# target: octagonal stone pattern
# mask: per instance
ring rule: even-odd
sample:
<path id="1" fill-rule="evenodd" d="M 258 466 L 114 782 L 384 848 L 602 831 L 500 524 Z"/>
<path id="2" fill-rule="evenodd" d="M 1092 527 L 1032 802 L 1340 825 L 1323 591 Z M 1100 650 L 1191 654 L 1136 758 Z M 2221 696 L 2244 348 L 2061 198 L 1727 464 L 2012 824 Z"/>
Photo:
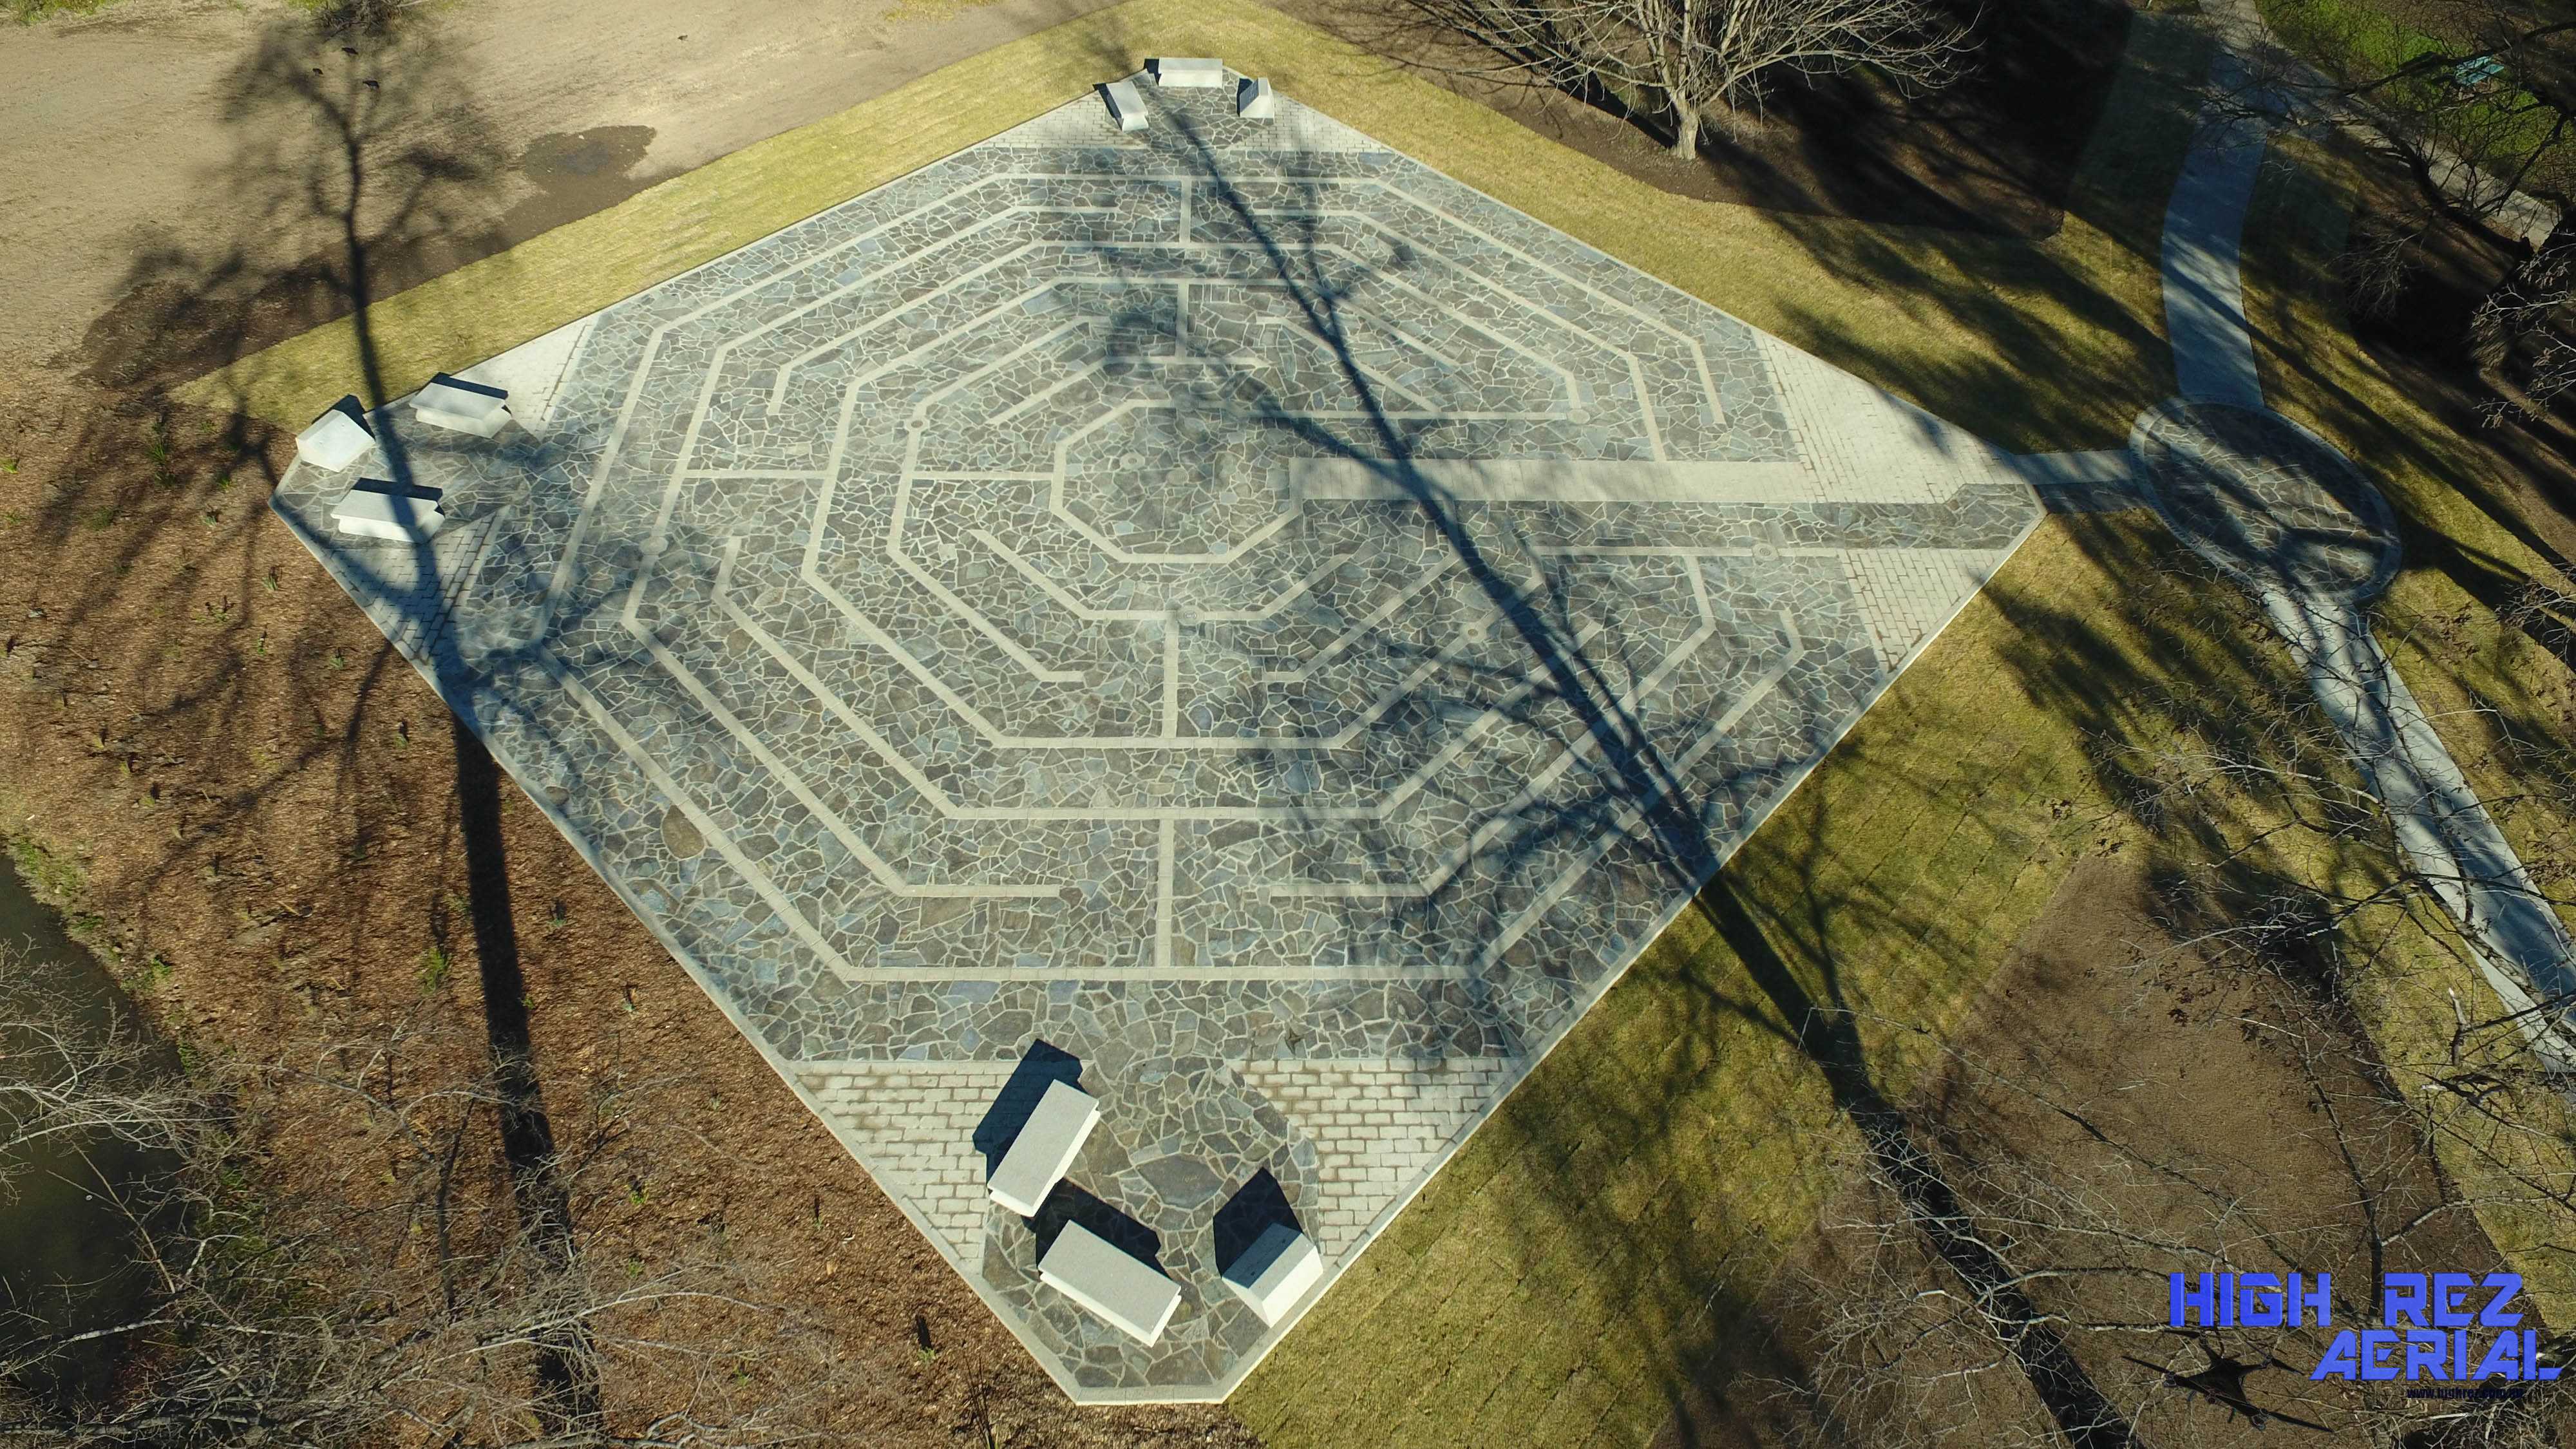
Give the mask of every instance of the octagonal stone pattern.
<path id="1" fill-rule="evenodd" d="M 274 507 L 1068 1392 L 1090 1401 L 1220 1398 L 1280 1336 L 1219 1284 L 1213 1223 L 1227 1196 L 1266 1170 L 1339 1273 L 1688 899 L 1563 692 L 1570 676 L 1643 728 L 1722 856 L 1747 835 L 2023 539 L 2043 509 L 2004 454 L 1284 97 L 1275 123 L 1235 118 L 1224 92 L 1145 89 L 1153 124 L 1122 137 L 1089 97 L 856 198 L 464 374 L 509 385 L 517 425 L 491 441 L 419 428 L 399 406 L 377 414 L 384 457 L 341 476 L 291 469 Z M 1070 1052 L 1105 1115 L 1070 1174 L 1066 1202 L 1116 1222 L 1184 1291 L 1163 1339 L 1141 1347 L 1036 1281 L 1043 1231 L 986 1202 L 976 1130 L 1033 1041 Z M 328 506 L 363 471 L 443 487 L 452 524 L 426 549 L 335 536 Z"/>

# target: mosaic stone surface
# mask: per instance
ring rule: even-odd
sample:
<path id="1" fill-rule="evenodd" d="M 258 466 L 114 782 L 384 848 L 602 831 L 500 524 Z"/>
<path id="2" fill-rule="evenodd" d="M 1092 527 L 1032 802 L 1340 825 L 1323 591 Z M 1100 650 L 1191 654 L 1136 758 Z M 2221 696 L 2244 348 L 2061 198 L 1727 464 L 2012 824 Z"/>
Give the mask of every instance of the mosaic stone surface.
<path id="1" fill-rule="evenodd" d="M 2179 538 L 2253 592 L 2362 603 L 2376 596 L 2394 578 L 2402 553 L 2394 516 L 2383 497 L 2336 448 L 2278 413 L 2212 402 L 2174 400 L 2144 414 L 2133 431 L 2132 445 L 2160 515 Z"/>
<path id="2" fill-rule="evenodd" d="M 1230 1203 L 1253 1182 L 1313 1236 L 1338 1274 L 1683 904 L 1693 884 L 1653 847 L 1572 698 L 1634 723 L 1720 857 L 1743 839 L 2021 540 L 2043 510 L 2012 458 L 1284 97 L 1275 122 L 1236 119 L 1230 93 L 1143 85 L 1152 125 L 1122 137 L 1088 97 L 618 304 L 521 359 L 516 426 L 487 442 L 378 415 L 386 456 L 341 475 L 292 470 L 274 505 L 1047 1368 L 1085 1400 L 1220 1398 L 1278 1337 L 1218 1282 Z M 1102 1099 L 1103 1123 L 1034 1224 L 985 1201 L 1013 1090 L 1042 1059 Z M 1185 1292 L 1163 1339 L 1141 1347 L 1037 1282 L 1038 1254 L 1068 1218 L 1150 1256 Z M 442 487 L 452 524 L 426 549 L 335 536 L 328 506 L 359 474 Z"/>

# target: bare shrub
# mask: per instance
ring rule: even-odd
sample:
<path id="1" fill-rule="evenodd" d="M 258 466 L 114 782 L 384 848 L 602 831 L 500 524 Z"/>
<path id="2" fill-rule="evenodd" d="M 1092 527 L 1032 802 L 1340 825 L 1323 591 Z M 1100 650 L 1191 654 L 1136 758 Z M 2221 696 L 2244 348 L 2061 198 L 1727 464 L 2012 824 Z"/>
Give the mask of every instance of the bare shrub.
<path id="1" fill-rule="evenodd" d="M 819 1438 L 828 1401 L 856 1383 L 817 1322 L 752 1296 L 717 1230 L 649 1263 L 583 1231 L 589 1208 L 624 1192 L 655 1156 L 704 1144 L 675 1142 L 658 1101 L 680 1081 L 588 1079 L 555 1108 L 557 1152 L 546 1166 L 567 1207 L 563 1223 L 533 1220 L 498 1144 L 504 1074 L 458 1069 L 479 1057 L 480 1035 L 434 1000 L 375 1037 L 325 1044 L 291 1065 L 178 1060 L 131 1029 L 89 1032 L 49 1002 L 0 1027 L 14 1047 L 0 1063 L 0 1095 L 14 1134 L 107 1133 L 157 1150 L 164 1165 L 139 1182 L 111 1184 L 150 1286 L 145 1307 L 128 1320 L 77 1332 L 22 1320 L 0 1356 L 0 1381 L 28 1384 L 54 1363 L 114 1339 L 128 1363 L 122 1392 L 83 1401 L 0 1390 L 0 1439 L 91 1446 L 202 1444 L 770 1445 Z"/>
<path id="2" fill-rule="evenodd" d="M 2576 389 L 2576 230 L 2562 226 L 2546 245 L 2516 269 L 2480 303 L 2472 318 L 2471 334 L 2477 360 L 2498 395 L 2489 412 L 2537 417 L 2550 411 Z"/>
<path id="3" fill-rule="evenodd" d="M 1760 108 L 1768 86 L 1782 74 L 1823 75 L 1865 67 L 1903 86 L 1932 87 L 1950 80 L 1972 44 L 1968 26 L 1921 0 L 1388 0 L 1400 17 L 1467 38 L 1496 61 L 1581 97 L 1612 96 L 1625 107 L 1666 120 L 1670 150 L 1677 155 L 1694 155 L 1704 119 Z"/>
<path id="4" fill-rule="evenodd" d="M 2428 222 L 2418 212 L 2369 219 L 2356 223 L 2348 247 L 2337 259 L 2337 270 L 2344 282 L 2349 307 L 2356 316 L 2381 319 L 2389 317 L 2422 266 L 2422 244 Z"/>

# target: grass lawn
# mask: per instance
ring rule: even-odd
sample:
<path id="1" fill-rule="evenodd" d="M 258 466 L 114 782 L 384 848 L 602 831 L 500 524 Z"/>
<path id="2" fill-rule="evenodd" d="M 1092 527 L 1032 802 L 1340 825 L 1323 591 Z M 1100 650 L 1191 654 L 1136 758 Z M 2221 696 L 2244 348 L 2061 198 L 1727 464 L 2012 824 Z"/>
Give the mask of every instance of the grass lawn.
<path id="1" fill-rule="evenodd" d="M 2132 843 L 2106 803 L 2083 733 L 2098 709 L 2070 708 L 2069 694 L 2133 697 L 2177 641 L 2124 625 L 2137 583 L 2181 562 L 2150 517 L 2047 526 L 1736 857 L 1718 888 L 1758 923 L 1771 959 L 1753 961 L 1695 912 L 1657 942 L 1233 1398 L 1233 1407 L 1272 1445 L 1642 1443 L 1697 1374 L 1720 1379 L 1761 1337 L 1739 1331 L 1748 1306 L 1786 1246 L 1807 1231 L 1855 1144 L 1818 1073 L 1785 1035 L 1799 997 L 1940 1030 L 1951 1024 L 2083 853 Z M 1928 1039 L 1869 1031 L 1880 1086 L 1900 1098 L 1926 1067 Z M 2218 673 L 2246 667 L 2233 649 L 2193 652 Z M 1785 969 L 1796 990 L 1765 989 Z"/>
<path id="2" fill-rule="evenodd" d="M 2427 52 L 2445 49 L 2447 43 L 2416 28 L 2392 8 L 2372 0 L 2257 0 L 2257 7 L 2266 25 L 2294 48 L 2311 57 L 2332 56 L 2381 70 L 2393 69 Z"/>
<path id="3" fill-rule="evenodd" d="M 2466 30 L 2439 35 L 2418 27 L 2457 21 L 2458 17 L 2403 0 L 2256 0 L 2263 20 L 2290 50 L 2329 74 L 2353 79 L 2383 76 L 2428 53 L 2469 56 L 2480 48 L 2476 35 Z M 2516 157 L 2548 142 L 2553 112 L 2536 106 L 2531 94 L 2496 82 L 2471 102 L 2448 71 L 2439 71 L 2382 92 L 2373 100 L 2423 112 L 2457 106 L 2452 145 L 2472 137 L 2465 149 L 2485 160 Z M 2544 160 L 2534 181 L 2563 180 L 2567 163 L 2555 158 Z M 2550 18 L 2544 6 L 2530 6 L 2534 25 Z"/>
<path id="4" fill-rule="evenodd" d="M 1687 914 L 1567 1038 L 1232 1400 L 1235 1411 L 1276 1446 L 1640 1443 L 1695 1380 L 1723 1377 L 1760 1346 L 1743 1317 L 1765 1278 L 1835 1188 L 1852 1136 L 1789 1031 L 1809 1003 L 1943 1032 L 2088 852 L 2209 851 L 2276 818 L 2266 801 L 2158 846 L 2126 814 L 2127 753 L 2190 731 L 2248 727 L 2220 717 L 2234 701 L 2297 699 L 2305 688 L 2233 591 L 2209 586 L 2150 516 L 2052 521 L 1736 858 L 1702 913 Z M 1448 173 L 2006 445 L 2030 448 L 2110 447 L 2172 386 L 2154 257 L 2164 199 L 2192 128 L 2188 92 L 2208 54 L 2191 29 L 2146 16 L 2056 236 L 2036 243 L 1760 212 L 1673 197 L 1543 139 L 1499 115 L 1242 0 L 1135 0 L 957 65 L 843 115 L 772 139 L 375 306 L 370 329 L 390 388 L 491 355 L 1058 104 L 1157 50 L 1215 54 Z M 2499 592 L 2529 569 L 2508 535 L 2456 491 L 2460 466 L 2393 404 L 2340 374 L 2285 405 L 2381 471 L 2418 534 L 2472 541 L 2451 556 L 2430 540 L 2391 600 L 2392 647 L 2429 703 L 2451 687 L 2510 700 L 2536 750 L 2567 737 L 2565 665 L 2524 652 L 2492 626 Z M 187 400 L 295 426 L 354 383 L 356 330 L 344 320 L 192 383 Z M 2315 266 L 2249 245 L 2259 322 L 2278 330 L 2272 366 L 2345 368 L 2340 320 L 2299 299 L 2276 307 L 2266 268 Z M 1935 1036 L 1865 1030 L 1879 1088 L 1898 1098 L 1928 1070 Z M 2373 921 L 2394 960 L 2437 959 L 2439 923 Z M 2380 863 L 2310 855 L 2286 866 L 2367 885 Z M 2560 828 L 2508 812 L 2510 831 Z"/>
<path id="5" fill-rule="evenodd" d="M 2359 178 L 2345 155 L 2301 141 L 2280 148 L 2289 164 L 2265 174 L 2247 228 L 2245 288 L 2267 399 L 2359 461 L 2398 513 L 2408 564 L 2379 605 L 2376 634 L 2542 890 L 2564 900 L 2576 875 L 2576 669 L 2545 643 L 2569 616 L 2566 580 L 2515 525 L 2504 459 L 2462 437 L 2396 383 L 2350 333 L 2331 267 L 2357 203 Z M 2464 965 L 2431 957 L 2381 975 L 2373 1031 L 2403 1081 L 2409 1063 L 2441 1063 L 2448 1051 L 2449 990 L 2492 1007 L 2492 996 Z M 2563 1219 L 2504 1209 L 2480 1212 L 2491 1237 L 2518 1260 L 2553 1326 L 2576 1324 L 2576 1250 Z M 2528 1171 L 2576 1188 L 2576 1123 L 2557 1099 L 2539 1097 L 2519 1104 L 2541 1128 Z M 2455 1143 L 2444 1161 L 2470 1196 L 2481 1190 L 2480 1170 Z M 2462 1130 L 2493 1138 L 2463 1114 Z"/>
<path id="6" fill-rule="evenodd" d="M 1712 898 L 1735 903 L 1760 929 L 1752 951 L 1690 914 L 1648 952 L 1232 1401 L 1271 1444 L 1642 1443 L 1689 1385 L 1765 1369 L 1764 1329 L 1746 1318 L 1766 1272 L 1812 1223 L 1852 1145 L 1819 1076 L 1786 1038 L 1781 1005 L 1808 999 L 1923 1030 L 1864 1028 L 1879 1085 L 1895 1098 L 1923 1079 L 1928 1052 L 2087 851 L 2140 850 L 2160 873 L 2195 871 L 2230 856 L 2244 874 L 2366 895 L 2390 879 L 2389 862 L 2369 847 L 2288 829 L 2283 798 L 2218 792 L 2148 828 L 2130 775 L 2161 750 L 2241 749 L 2302 710 L 2307 687 L 2231 586 L 2210 581 L 2149 516 L 2133 514 L 2047 525 L 1733 861 Z M 2496 462 L 2394 391 L 2352 340 L 2330 290 L 2344 211 L 2322 157 L 2293 151 L 2298 167 L 2270 175 L 2248 235 L 2248 289 L 2273 397 L 2368 466 L 2402 512 L 2413 564 L 2387 598 L 2379 632 L 2542 878 L 2567 879 L 2572 819 L 2532 782 L 2565 780 L 2576 757 L 2576 672 L 2497 615 L 2546 564 L 2469 498 Z M 2482 1206 L 2480 1223 L 2526 1274 L 2550 1323 L 2576 1317 L 2564 1217 L 2530 1210 L 2531 1185 L 2569 1187 L 2564 1114 L 2545 1098 L 2518 1103 L 2543 1130 L 2528 1139 L 2464 1110 L 2445 1114 L 2440 1149 L 2466 1197 L 2502 1192 L 2521 1201 Z M 2475 1012 L 2494 1009 L 2438 911 L 2366 910 L 2343 931 L 2347 958 L 2375 962 L 2360 991 L 2370 1029 L 2409 1094 L 2443 1064 L 2453 991 Z M 2476 1164 L 2471 1146 L 2521 1160 L 2523 1183 L 2508 1183 Z M 1784 970 L 1798 990 L 1765 989 Z"/>

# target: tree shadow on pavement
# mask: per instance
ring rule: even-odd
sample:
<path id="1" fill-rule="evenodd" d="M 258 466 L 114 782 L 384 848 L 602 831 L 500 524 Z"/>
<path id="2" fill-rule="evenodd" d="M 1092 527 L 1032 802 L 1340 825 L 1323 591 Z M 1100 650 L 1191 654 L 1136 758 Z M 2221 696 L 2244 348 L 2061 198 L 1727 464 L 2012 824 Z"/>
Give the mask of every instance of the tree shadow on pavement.
<path id="1" fill-rule="evenodd" d="M 152 786 L 145 803 L 175 815 L 159 859 L 119 872 L 139 926 L 133 951 L 151 951 L 159 902 L 190 895 L 188 874 L 219 888 L 280 963 L 337 957 L 341 973 L 302 986 L 309 1014 L 362 1020 L 409 990 L 407 966 L 369 976 L 425 924 L 443 960 L 447 896 L 378 857 L 415 822 L 437 822 L 463 859 L 461 904 L 475 949 L 500 1157 L 507 1164 L 535 1271 L 569 1283 L 576 1235 L 533 1045 L 502 828 L 502 776 L 477 737 L 451 720 L 452 776 L 405 770 L 397 783 L 378 778 L 367 757 L 388 743 L 408 748 L 431 720 L 389 719 L 403 658 L 313 570 L 263 504 L 283 476 L 290 445 L 240 410 L 212 418 L 171 401 L 176 385 L 334 315 L 357 318 L 352 391 L 383 401 L 367 312 L 401 264 L 492 214 L 507 162 L 481 129 L 466 65 L 431 26 L 332 26 L 330 17 L 272 22 L 225 79 L 219 115 L 236 140 L 230 160 L 201 187 L 242 219 L 238 241 L 205 248 L 147 247 L 130 268 L 123 305 L 91 333 L 84 385 L 63 390 L 59 478 L 29 523 L 36 551 L 56 563 L 43 585 L 42 637 L 13 639 L 38 679 L 97 701 L 93 759 L 123 772 L 190 779 L 184 794 Z M 536 1333 L 540 1404 L 558 1433 L 596 1432 L 602 1397 L 579 1310 Z M 304 261 L 276 270 L 281 235 L 317 245 Z M 398 481 L 406 474 L 399 429 L 381 429 L 384 454 Z M 389 573 L 430 566 L 426 559 L 387 557 Z M 311 1033 L 295 1022 L 275 1047 Z"/>
<path id="2" fill-rule="evenodd" d="M 2130 1427 L 1991 1245 L 1980 1240 L 1905 1113 L 1882 1084 L 1886 1045 L 1865 1040 L 1840 940 L 1852 913 L 1869 913 L 1874 929 L 1910 933 L 1937 956 L 1949 927 L 1934 902 L 1879 898 L 1834 879 L 1832 807 L 1814 802 L 1780 820 L 1806 842 L 1784 853 L 1803 885 L 1754 893 L 1725 866 L 1750 802 L 1775 800 L 1833 741 L 1707 779 L 1674 753 L 1690 722 L 1658 717 L 1645 650 L 1561 565 L 1495 511 L 1460 506 L 1357 341 L 1372 289 L 1409 265 L 1401 246 L 1384 266 L 1360 262 L 1326 234 L 1331 206 L 1293 180 L 1239 184 L 1207 139 L 1179 119 L 1202 231 L 1255 254 L 1263 284 L 1286 297 L 1290 319 L 1329 354 L 1334 406 L 1319 411 L 1270 389 L 1259 369 L 1227 368 L 1201 404 L 1367 476 L 1417 521 L 1444 566 L 1466 581 L 1502 652 L 1465 663 L 1426 637 L 1445 622 L 1428 614 L 1365 635 L 1368 649 L 1424 679 L 1382 718 L 1445 737 L 1446 721 L 1484 717 L 1572 764 L 1564 786 L 1467 822 L 1476 867 L 1498 884 L 1493 901 L 1515 901 L 1548 844 L 1607 837 L 1603 871 L 1635 872 L 1691 902 L 1676 939 L 1700 941 L 1687 962 L 1644 965 L 1514 1095 L 1431 1187 L 1430 1195 L 1470 1194 L 1505 1161 L 1520 1208 L 1494 1226 L 1521 1293 L 1563 1291 L 1585 1308 L 1566 1325 L 1527 1326 L 1536 1343 L 1501 1390 L 1486 1373 L 1460 1373 L 1444 1347 L 1402 1411 L 1462 1427 L 1567 1412 L 1554 1387 L 1593 1359 L 1639 1371 L 1671 1407 L 1688 1402 L 1710 1355 L 1742 1348 L 1744 1226 L 1710 1222 L 1676 1234 L 1662 1215 L 1694 1217 L 1711 1205 L 1603 1195 L 1605 1174 L 1618 1162 L 1698 1162 L 1727 1145 L 1691 1140 L 1708 1126 L 1692 1091 L 1715 1044 L 1751 1031 L 1791 1047 L 1812 1075 L 1792 1096 L 1820 1088 L 1836 1133 L 1851 1131 L 1902 1197 L 1927 1247 L 2010 1327 L 2001 1345 L 2064 1436 L 2085 1447 L 2130 1443 Z M 1501 1331 L 1471 1291 L 1454 1293 L 1406 1332 L 1426 1344 Z M 1630 1073 L 1590 1049 L 1641 1026 L 1639 1010 L 1653 1017 L 1652 1069 Z M 1374 1253 L 1419 1253 L 1420 1204 Z M 1353 1392 L 1320 1416 L 1385 1416 L 1397 1406 Z M 1536 1047 L 1498 1007 L 1485 1026 L 1517 1052 Z M 1121 319 L 1137 331 L 1173 330 L 1148 310 Z M 1639 1387 L 1605 1378 L 1565 1403 Z M 1390 851 L 1382 864 L 1400 879 L 1419 863 Z M 1488 908 L 1435 894 L 1423 909 Z M 1882 782 L 1890 799 L 1913 796 L 1904 779 Z M 1569 1350 L 1565 1332 L 1604 1337 Z M 2009 820 L 1974 827 L 2011 834 Z M 1482 968 L 1498 984 L 1511 966 Z"/>

